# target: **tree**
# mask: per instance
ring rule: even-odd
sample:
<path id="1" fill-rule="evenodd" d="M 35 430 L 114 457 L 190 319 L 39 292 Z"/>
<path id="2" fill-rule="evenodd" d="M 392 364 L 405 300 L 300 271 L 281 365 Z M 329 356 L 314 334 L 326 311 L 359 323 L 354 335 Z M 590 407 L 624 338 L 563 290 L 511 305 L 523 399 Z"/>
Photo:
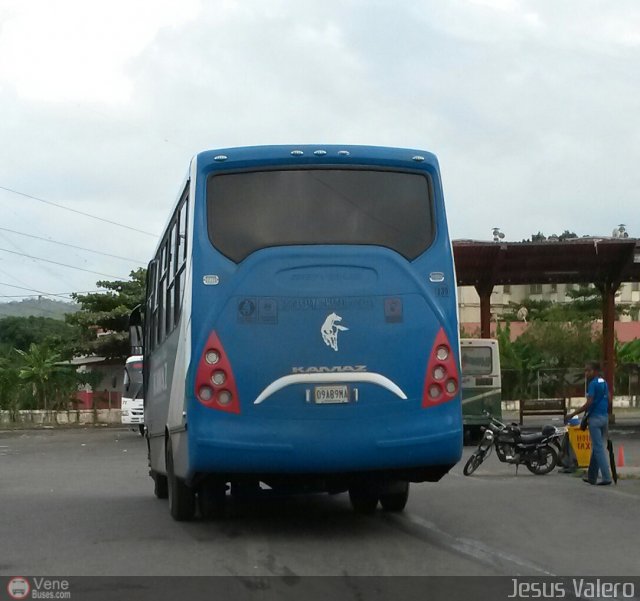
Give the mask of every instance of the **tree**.
<path id="1" fill-rule="evenodd" d="M 514 341 L 510 341 L 510 331 L 508 322 L 504 328 L 498 328 L 497 337 L 501 355 L 501 367 L 503 371 L 503 387 L 506 398 L 530 398 L 537 394 L 539 385 L 541 394 L 549 396 L 563 396 L 569 387 L 582 385 L 582 367 L 587 361 L 599 356 L 600 343 L 599 337 L 594 334 L 590 323 L 586 322 L 573 323 L 550 321 L 533 321 L 523 334 Z M 576 381 L 572 368 L 578 368 Z"/>
<path id="2" fill-rule="evenodd" d="M 503 398 L 517 399 L 530 398 L 537 371 L 541 365 L 540 360 L 535 351 L 531 346 L 518 339 L 511 341 L 510 325 L 507 321 L 504 327 L 499 323 L 496 332 L 496 337 L 499 345 L 502 379 Z"/>
<path id="3" fill-rule="evenodd" d="M 616 361 L 619 365 L 628 364 L 633 364 L 640 365 L 640 339 L 635 339 L 625 343 L 616 343 L 615 347 L 616 355 Z"/>
<path id="4" fill-rule="evenodd" d="M 539 231 L 535 234 L 531 234 L 531 242 L 540 242 L 548 240 L 551 241 L 563 241 L 569 239 L 573 239 L 578 238 L 577 234 L 568 230 L 564 230 L 561 235 L 552 234 L 547 237 L 543 232 Z"/>
<path id="5" fill-rule="evenodd" d="M 68 323 L 80 327 L 82 334 L 74 350 L 76 354 L 87 355 L 94 355 L 125 360 L 129 354 L 128 325 L 129 314 L 135 306 L 144 303 L 145 291 L 146 270 L 141 268 L 131 272 L 129 281 L 98 281 L 97 286 L 107 291 L 103 293 L 94 293 L 85 295 L 77 294 L 72 295 L 74 299 L 81 307 L 79 311 L 66 317 Z"/>
<path id="6" fill-rule="evenodd" d="M 64 357 L 69 358 L 74 341 L 80 337 L 78 328 L 60 320 L 50 318 L 29 316 L 30 317 L 6 317 L 0 320 L 0 353 L 5 354 L 15 349 L 27 350 L 32 343 L 43 343 L 50 347 L 58 349 Z"/>
<path id="7" fill-rule="evenodd" d="M 23 363 L 19 370 L 19 378 L 23 381 L 32 385 L 34 394 L 37 400 L 38 407 L 46 410 L 50 409 L 50 402 L 54 400 L 54 389 L 56 376 L 60 376 L 69 369 L 58 364 L 62 356 L 44 345 L 32 343 L 27 351 L 16 349 L 17 353 L 22 357 Z"/>
<path id="8" fill-rule="evenodd" d="M 518 315 L 519 310 L 524 307 L 527 312 L 527 321 L 546 320 L 549 312 L 553 305 L 553 302 L 549 300 L 538 300 L 529 298 L 525 298 L 521 303 L 510 302 L 508 307 L 503 314 L 501 318 L 508 322 L 515 321 L 521 321 Z"/>
<path id="9" fill-rule="evenodd" d="M 549 300 L 539 300 L 527 298 L 519 303 L 510 302 L 502 317 L 505 321 L 520 321 L 518 311 L 523 307 L 527 309 L 527 321 L 532 322 L 536 321 L 577 323 L 593 322 L 602 318 L 602 296 L 599 290 L 592 285 L 582 284 L 576 289 L 568 289 L 565 294 L 570 300 L 563 303 L 553 302 Z M 617 318 L 626 312 L 625 308 L 617 305 L 615 309 Z"/>
<path id="10" fill-rule="evenodd" d="M 9 410 L 13 420 L 19 407 L 19 401 L 20 385 L 19 370 L 17 366 L 17 361 L 12 352 L 5 357 L 0 357 L 0 409 Z"/>

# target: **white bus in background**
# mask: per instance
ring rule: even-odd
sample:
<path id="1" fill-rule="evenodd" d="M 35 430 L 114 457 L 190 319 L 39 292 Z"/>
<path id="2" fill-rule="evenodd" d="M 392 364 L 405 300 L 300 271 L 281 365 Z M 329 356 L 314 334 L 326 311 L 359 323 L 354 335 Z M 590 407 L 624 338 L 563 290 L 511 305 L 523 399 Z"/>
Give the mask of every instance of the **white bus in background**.
<path id="1" fill-rule="evenodd" d="M 123 392 L 121 406 L 121 421 L 123 425 L 138 426 L 131 429 L 138 429 L 141 435 L 144 434 L 144 404 L 142 383 L 143 383 L 143 355 L 133 355 L 127 358 L 125 366 Z"/>
<path id="2" fill-rule="evenodd" d="M 462 392 L 462 409 L 464 429 L 467 436 L 478 435 L 481 426 L 486 426 L 490 420 L 483 412 L 488 411 L 492 416 L 498 419 L 502 418 L 501 404 L 502 398 L 500 357 L 498 341 L 494 339 L 482 339 L 460 338 L 461 354 Z"/>

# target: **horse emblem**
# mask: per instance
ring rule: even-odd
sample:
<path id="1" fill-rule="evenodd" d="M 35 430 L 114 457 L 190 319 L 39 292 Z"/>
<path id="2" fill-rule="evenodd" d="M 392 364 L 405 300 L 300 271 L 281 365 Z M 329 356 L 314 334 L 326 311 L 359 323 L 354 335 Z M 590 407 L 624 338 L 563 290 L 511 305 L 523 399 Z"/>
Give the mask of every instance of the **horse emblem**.
<path id="1" fill-rule="evenodd" d="M 339 331 L 346 331 L 350 328 L 337 324 L 343 319 L 335 313 L 331 313 L 325 320 L 321 328 L 321 332 L 323 340 L 327 346 L 331 347 L 334 351 L 338 351 L 338 335 Z"/>

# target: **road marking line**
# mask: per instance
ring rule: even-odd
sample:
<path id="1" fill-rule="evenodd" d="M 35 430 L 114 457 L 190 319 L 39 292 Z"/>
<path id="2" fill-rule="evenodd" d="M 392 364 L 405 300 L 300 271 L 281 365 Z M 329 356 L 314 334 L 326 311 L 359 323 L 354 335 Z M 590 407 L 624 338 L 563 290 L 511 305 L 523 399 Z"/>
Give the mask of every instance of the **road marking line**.
<path id="1" fill-rule="evenodd" d="M 455 536 L 442 530 L 434 523 L 413 514 L 405 513 L 400 516 L 387 515 L 386 518 L 400 526 L 404 526 L 406 522 L 428 531 L 438 539 L 441 544 L 481 562 L 497 568 L 504 568 L 504 562 L 516 565 L 521 568 L 547 576 L 557 576 L 543 567 L 513 554 L 492 548 L 480 541 Z"/>

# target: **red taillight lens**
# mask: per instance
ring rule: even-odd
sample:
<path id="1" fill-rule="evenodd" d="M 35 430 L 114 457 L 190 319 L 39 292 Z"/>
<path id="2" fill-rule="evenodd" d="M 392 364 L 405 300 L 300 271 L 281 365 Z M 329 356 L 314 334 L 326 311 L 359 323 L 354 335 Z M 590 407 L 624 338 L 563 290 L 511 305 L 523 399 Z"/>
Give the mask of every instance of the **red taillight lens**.
<path id="1" fill-rule="evenodd" d="M 204 405 L 208 407 L 228 412 L 240 414 L 240 404 L 237 389 L 230 362 L 216 333 L 212 332 L 204 348 L 196 375 L 195 390 L 197 399 Z"/>
<path id="2" fill-rule="evenodd" d="M 459 377 L 458 368 L 449 341 L 442 327 L 436 336 L 429 358 L 424 385 L 422 406 L 427 407 L 436 405 L 453 399 L 459 390 Z"/>

